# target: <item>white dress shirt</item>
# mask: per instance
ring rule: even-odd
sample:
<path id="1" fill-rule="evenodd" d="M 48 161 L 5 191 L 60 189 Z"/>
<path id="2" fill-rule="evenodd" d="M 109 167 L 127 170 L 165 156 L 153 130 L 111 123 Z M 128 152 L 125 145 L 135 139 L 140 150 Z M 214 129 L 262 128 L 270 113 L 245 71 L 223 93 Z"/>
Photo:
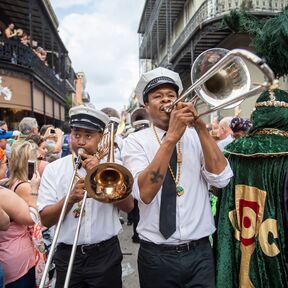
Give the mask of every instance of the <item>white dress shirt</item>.
<path id="1" fill-rule="evenodd" d="M 153 131 L 152 127 L 145 129 L 131 134 L 125 139 L 122 151 L 122 157 L 125 165 L 131 172 L 134 177 L 133 193 L 138 202 L 140 213 L 140 220 L 137 229 L 140 238 L 157 244 L 179 244 L 202 238 L 211 234 L 215 231 L 214 221 L 209 200 L 208 188 L 208 183 L 219 188 L 225 187 L 228 183 L 233 174 L 228 162 L 224 170 L 218 175 L 210 173 L 204 168 L 204 160 L 202 150 L 198 136 L 195 129 L 187 128 L 180 141 L 182 153 L 181 175 L 179 183 L 184 189 L 184 194 L 176 199 L 176 230 L 174 234 L 166 240 L 159 231 L 159 220 L 162 186 L 150 204 L 146 204 L 141 200 L 138 183 L 138 176 L 152 161 L 160 146 Z M 165 131 L 155 128 L 160 139 L 163 138 Z"/>
<path id="2" fill-rule="evenodd" d="M 98 243 L 117 235 L 122 228 L 118 214 L 118 209 L 111 204 L 102 203 L 91 198 L 87 198 L 85 208 L 85 214 L 82 219 L 80 232 L 78 241 L 78 245 Z M 39 194 L 37 203 L 39 211 L 43 210 L 47 206 L 52 205 L 64 198 L 68 191 L 69 185 L 72 179 L 73 169 L 72 155 L 68 155 L 47 165 L 42 176 L 39 190 Z M 58 243 L 73 244 L 73 241 L 78 221 L 79 218 L 74 218 L 73 211 L 77 206 L 77 202 L 65 217 L 60 230 L 58 241 Z M 85 177 L 86 173 L 85 169 L 83 167 L 77 172 L 80 177 Z"/>

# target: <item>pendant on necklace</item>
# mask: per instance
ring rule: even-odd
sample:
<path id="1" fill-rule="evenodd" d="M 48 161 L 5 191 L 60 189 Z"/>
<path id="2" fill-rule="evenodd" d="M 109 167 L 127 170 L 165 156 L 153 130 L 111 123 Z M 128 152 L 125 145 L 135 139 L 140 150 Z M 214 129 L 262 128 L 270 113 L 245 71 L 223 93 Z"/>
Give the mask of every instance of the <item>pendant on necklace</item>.
<path id="1" fill-rule="evenodd" d="M 80 208 L 78 207 L 74 209 L 73 212 L 74 218 L 79 218 L 80 216 Z"/>
<path id="2" fill-rule="evenodd" d="M 178 197 L 182 196 L 184 194 L 184 190 L 183 187 L 182 187 L 178 185 L 176 188 L 176 192 Z"/>
<path id="3" fill-rule="evenodd" d="M 78 218 L 80 217 L 81 207 L 82 203 L 81 205 L 82 201 L 79 205 L 79 201 L 77 204 L 77 207 L 73 210 L 72 214 L 73 213 L 74 218 Z M 85 208 L 83 211 L 82 217 L 86 216 L 85 215 Z"/>

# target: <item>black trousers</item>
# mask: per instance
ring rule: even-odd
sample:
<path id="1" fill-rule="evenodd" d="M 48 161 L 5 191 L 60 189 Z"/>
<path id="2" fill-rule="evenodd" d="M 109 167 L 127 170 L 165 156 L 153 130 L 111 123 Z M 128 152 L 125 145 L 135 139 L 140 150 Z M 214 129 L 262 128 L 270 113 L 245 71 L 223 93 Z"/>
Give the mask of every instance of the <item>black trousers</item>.
<path id="1" fill-rule="evenodd" d="M 89 246 L 77 246 L 75 258 L 72 272 L 69 287 L 74 288 L 112 288 L 122 288 L 122 272 L 121 263 L 123 256 L 120 247 L 118 238 L 115 236 L 110 239 L 97 244 L 93 244 Z M 54 260 L 56 267 L 56 288 L 63 288 L 67 271 L 69 261 L 71 253 L 72 245 L 59 244 L 55 253 Z"/>
<path id="2" fill-rule="evenodd" d="M 213 254 L 208 237 L 206 237 L 196 241 L 192 241 L 187 249 L 181 245 L 179 249 L 173 249 L 166 245 L 158 245 L 151 243 L 140 241 L 140 247 L 138 257 L 138 266 L 140 285 L 141 288 L 192 288 L 196 287 L 215 288 L 215 278 Z"/>

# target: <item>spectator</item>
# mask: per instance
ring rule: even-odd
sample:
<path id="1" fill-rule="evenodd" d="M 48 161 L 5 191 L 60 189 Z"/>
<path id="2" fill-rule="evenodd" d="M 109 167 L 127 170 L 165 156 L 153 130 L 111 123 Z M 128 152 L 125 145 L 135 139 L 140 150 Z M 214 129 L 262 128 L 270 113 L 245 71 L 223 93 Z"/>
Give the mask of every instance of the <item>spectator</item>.
<path id="1" fill-rule="evenodd" d="M 25 32 L 24 32 L 20 38 L 21 43 L 26 46 L 28 47 L 30 46 L 30 42 L 28 34 Z"/>
<path id="2" fill-rule="evenodd" d="M 13 227 L 15 222 L 19 225 L 29 225 L 33 224 L 33 222 L 29 212 L 29 208 L 27 204 L 24 200 L 11 191 L 0 186 L 0 200 L 1 198 L 0 207 L 0 230 L 8 230 L 12 223 Z M 0 287 L 4 287 L 4 273 L 2 265 L 0 263 Z M 5 253 L 12 250 L 2 251 L 2 243 L 0 243 L 0 258 Z M 1 231 L 0 233 L 0 239 L 1 237 Z M 12 247 L 6 248 L 11 249 Z"/>
<path id="3" fill-rule="evenodd" d="M 6 219 L 6 220 L 9 219 L 9 222 L 7 224 L 5 228 L 4 226 L 6 225 L 0 225 L 0 230 L 6 230 L 8 229 L 11 222 L 10 221 L 15 221 L 17 224 L 22 225 L 32 225 L 33 221 L 30 214 L 28 204 L 20 197 L 15 193 L 12 191 L 1 186 L 0 187 L 0 196 L 1 200 L 0 207 L 0 213 L 2 213 Z M 2 220 L 1 216 L 0 220 Z"/>
<path id="4" fill-rule="evenodd" d="M 6 130 L 8 130 L 8 126 L 6 121 L 2 120 L 0 120 L 0 129 L 8 131 Z"/>
<path id="5" fill-rule="evenodd" d="M 26 138 L 27 141 L 31 142 L 31 141 L 35 143 L 38 147 L 37 152 L 37 167 L 40 175 L 41 177 L 46 166 L 49 162 L 45 160 L 48 152 L 47 145 L 46 141 L 45 141 L 43 136 L 37 135 L 31 135 Z"/>
<path id="6" fill-rule="evenodd" d="M 7 139 L 12 137 L 13 135 L 13 131 L 9 131 L 1 129 L 0 130 L 0 149 L 1 147 L 4 151 L 6 149 L 7 143 Z"/>
<path id="7" fill-rule="evenodd" d="M 56 128 L 52 125 L 48 124 L 50 125 L 43 125 L 40 130 L 40 134 L 45 140 L 47 144 L 47 146 L 48 152 L 46 156 L 46 161 L 51 162 L 61 157 L 62 149 L 62 138 L 63 134 L 61 129 L 57 128 Z"/>
<path id="8" fill-rule="evenodd" d="M 26 135 L 33 134 L 38 134 L 38 124 L 36 119 L 32 117 L 25 117 L 20 121 L 19 126 L 19 130 L 22 134 Z"/>
<path id="9" fill-rule="evenodd" d="M 37 179 L 29 184 L 28 179 L 28 160 L 37 160 L 37 146 L 35 143 L 31 143 L 26 141 L 16 147 L 12 151 L 11 158 L 9 162 L 10 176 L 7 182 L 2 181 L 9 189 L 17 191 L 17 195 L 18 194 L 31 206 L 36 206 L 36 200 L 35 195 L 36 197 L 38 186 L 33 182 L 37 182 L 37 180 L 40 180 L 39 174 L 37 171 L 33 177 Z"/>
<path id="10" fill-rule="evenodd" d="M 71 154 L 71 145 L 70 147 L 71 139 L 71 130 L 70 126 L 68 122 L 65 122 L 63 127 L 63 131 L 64 135 L 63 135 L 62 152 L 61 157 L 64 157 L 70 154 Z"/>
<path id="11" fill-rule="evenodd" d="M 3 265 L 5 273 L 5 284 L 7 288 L 12 287 L 30 288 L 35 286 L 35 264 L 34 247 L 32 242 L 26 225 L 20 225 L 16 222 L 12 222 L 7 231 L 0 232 L 0 261 Z M 33 177 L 30 183 L 28 183 L 28 171 L 27 167 L 28 159 L 35 159 L 36 157 L 37 146 L 25 141 L 23 144 L 15 147 L 12 151 L 10 164 L 10 170 L 11 174 L 7 182 L 2 180 L 2 182 L 5 186 L 13 191 L 31 206 L 36 206 L 37 195 L 40 178 L 38 172 L 34 173 Z"/>
<path id="12" fill-rule="evenodd" d="M 232 136 L 233 134 L 232 129 L 231 131 L 230 125 L 232 118 L 233 117 L 224 117 L 219 123 L 219 127 L 217 136 L 219 139 L 219 141 L 217 143 L 218 146 L 221 151 L 223 151 L 225 146 L 232 142 L 234 140 Z"/>
<path id="13" fill-rule="evenodd" d="M 240 137 L 244 136 L 248 134 L 249 130 L 251 127 L 252 126 L 251 121 L 243 119 L 244 118 L 238 117 L 234 117 L 231 121 L 230 125 L 231 131 L 232 129 L 234 139 L 236 139 Z"/>
<path id="14" fill-rule="evenodd" d="M 17 31 L 15 29 L 15 25 L 12 23 L 10 23 L 7 27 L 4 32 L 6 38 L 8 39 L 12 39 L 16 37 L 17 35 Z"/>
<path id="15" fill-rule="evenodd" d="M 12 146 L 12 150 L 18 145 L 22 144 L 29 135 L 38 134 L 38 124 L 36 118 L 30 117 L 24 117 L 20 122 L 18 128 L 19 126 L 20 135 L 17 141 L 14 142 Z"/>
<path id="16" fill-rule="evenodd" d="M 40 60 L 44 62 L 46 66 L 45 60 L 46 61 L 47 56 L 47 52 L 41 47 L 37 47 L 36 50 L 36 54 L 40 59 Z"/>

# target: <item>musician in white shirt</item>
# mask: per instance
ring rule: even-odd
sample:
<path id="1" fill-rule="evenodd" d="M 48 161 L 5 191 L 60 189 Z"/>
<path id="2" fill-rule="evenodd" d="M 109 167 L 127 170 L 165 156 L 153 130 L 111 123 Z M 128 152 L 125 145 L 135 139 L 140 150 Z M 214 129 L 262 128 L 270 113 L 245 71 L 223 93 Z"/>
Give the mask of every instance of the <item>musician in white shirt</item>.
<path id="1" fill-rule="evenodd" d="M 227 161 L 206 129 L 206 125 L 200 118 L 196 118 L 197 113 L 191 103 L 179 103 L 175 109 L 170 114 L 165 112 L 163 108 L 171 104 L 181 92 L 182 84 L 178 74 L 165 68 L 157 68 L 142 75 L 137 86 L 136 91 L 140 104 L 144 104 L 152 122 L 152 126 L 138 132 L 130 134 L 124 142 L 122 153 L 124 164 L 132 173 L 134 177 L 133 195 L 138 201 L 140 213 L 140 221 L 137 229 L 140 239 L 140 247 L 138 257 L 138 264 L 140 283 L 141 288 L 178 287 L 215 287 L 213 255 L 208 237 L 215 231 L 213 218 L 209 201 L 208 184 L 218 187 L 225 187 L 232 176 L 232 171 Z M 174 204 L 166 204 L 168 197 L 173 200 Z M 166 214 L 161 212 L 161 202 L 166 210 Z M 174 156 L 174 169 L 170 161 Z M 176 215 L 171 218 L 169 214 Z M 175 148 L 177 146 L 177 158 Z"/>
<path id="2" fill-rule="evenodd" d="M 74 238 L 85 187 L 84 180 L 87 170 L 91 169 L 100 163 L 95 155 L 97 148 L 97 144 L 101 139 L 105 128 L 110 118 L 102 112 L 90 107 L 80 106 L 70 108 L 71 144 L 72 154 L 57 160 L 47 165 L 43 174 L 39 190 L 38 205 L 43 225 L 50 227 L 57 224 L 64 202 L 65 197 L 75 168 L 75 159 L 78 149 L 82 148 L 85 152 L 80 155 L 83 159 L 81 168 L 77 170 L 77 179 L 70 196 L 66 215 L 62 224 L 58 240 L 58 244 L 54 259 L 56 266 L 56 287 L 63 287 Z M 85 207 L 85 213 L 82 219 L 75 259 L 69 287 L 95 287 L 118 288 L 122 287 L 121 274 L 121 265 L 122 255 L 117 235 L 121 229 L 118 213 L 118 208 L 126 212 L 133 210 L 133 199 L 130 194 L 126 199 L 116 204 L 101 203 L 91 198 L 87 199 Z"/>

